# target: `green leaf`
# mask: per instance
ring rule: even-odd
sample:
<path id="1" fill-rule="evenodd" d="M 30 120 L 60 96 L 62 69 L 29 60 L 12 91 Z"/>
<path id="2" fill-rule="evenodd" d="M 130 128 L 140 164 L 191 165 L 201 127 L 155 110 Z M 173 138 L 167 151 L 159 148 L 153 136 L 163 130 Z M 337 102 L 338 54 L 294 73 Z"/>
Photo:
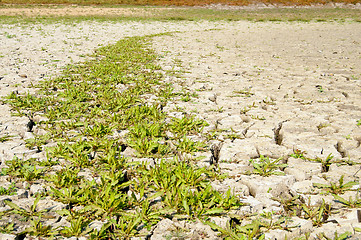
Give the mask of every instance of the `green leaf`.
<path id="1" fill-rule="evenodd" d="M 210 209 L 205 211 L 205 214 L 208 215 L 220 214 L 225 212 L 226 211 L 222 208 L 213 208 L 215 209 Z"/>
<path id="2" fill-rule="evenodd" d="M 183 206 L 184 208 L 186 213 L 190 216 L 191 216 L 190 209 L 189 207 L 186 199 L 184 199 L 182 200 Z"/>

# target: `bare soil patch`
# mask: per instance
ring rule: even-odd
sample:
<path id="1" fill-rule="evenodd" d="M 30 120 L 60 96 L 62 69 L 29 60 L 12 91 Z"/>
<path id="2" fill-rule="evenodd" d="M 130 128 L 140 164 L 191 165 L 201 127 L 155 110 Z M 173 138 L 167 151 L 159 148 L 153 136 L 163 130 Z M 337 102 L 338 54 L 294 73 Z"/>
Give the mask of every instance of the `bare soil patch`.
<path id="1" fill-rule="evenodd" d="M 65 16 L 123 16 L 127 17 L 134 16 L 150 16 L 153 14 L 145 8 L 115 8 L 97 7 L 85 6 L 81 7 L 69 6 L 63 6 L 61 7 L 48 7 L 14 8 L 0 8 L 0 15 L 9 16 L 23 16 L 27 17 L 46 16 L 60 17 Z"/>

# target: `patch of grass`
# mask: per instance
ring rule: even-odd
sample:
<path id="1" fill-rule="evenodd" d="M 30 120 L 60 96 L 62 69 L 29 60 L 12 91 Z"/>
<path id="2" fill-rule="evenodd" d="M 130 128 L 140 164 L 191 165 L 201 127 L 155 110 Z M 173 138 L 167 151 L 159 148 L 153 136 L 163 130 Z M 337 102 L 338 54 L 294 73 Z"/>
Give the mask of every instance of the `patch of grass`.
<path id="1" fill-rule="evenodd" d="M 314 183 L 313 186 L 319 188 L 323 189 L 323 191 L 327 193 L 338 194 L 342 194 L 346 191 L 350 191 L 354 185 L 358 184 L 359 183 L 355 181 L 351 181 L 346 183 L 345 184 L 343 180 L 344 176 L 342 175 L 338 181 L 338 183 L 331 182 L 329 185 L 324 184 Z"/>
<path id="2" fill-rule="evenodd" d="M 297 21 L 306 22 L 319 20 L 326 21 L 340 21 L 351 20 L 361 22 L 360 10 L 356 9 L 336 8 L 293 8 L 247 9 L 241 11 L 235 10 L 221 10 L 201 8 L 181 7 L 182 8 L 170 7 L 163 8 L 153 7 L 149 7 L 149 2 L 146 2 L 147 7 L 135 6 L 122 6 L 116 5 L 107 7 L 116 8 L 134 9 L 134 13 L 128 16 L 111 14 L 107 16 L 98 15 L 80 16 L 41 16 L 37 15 L 31 16 L 0 16 L 0 23 L 15 23 L 19 22 L 26 23 L 42 23 L 67 22 L 72 24 L 77 21 L 86 21 L 90 20 L 105 21 L 143 20 L 168 21 L 191 21 L 204 20 L 217 21 L 221 20 L 232 21 L 246 20 L 251 21 Z M 46 0 L 33 0 L 35 5 L 26 5 L 28 2 L 24 5 L 11 5 L 15 8 L 48 8 L 50 7 L 36 5 L 36 3 L 46 3 Z M 7 5 L 0 5 L 0 8 L 7 8 Z M 93 3 L 90 1 L 86 1 L 86 5 Z M 140 1 L 132 3 L 142 5 Z M 81 1 L 76 0 L 77 4 L 82 4 Z M 182 5 L 186 5 L 186 2 L 182 1 Z M 177 3 L 172 1 L 172 6 Z M 19 3 L 25 0 L 17 0 Z M 103 4 L 97 1 L 97 5 Z M 1 0 L 4 2 L 9 0 Z M 11 4 L 15 3 L 11 0 Z M 58 6 L 50 6 L 55 8 Z M 117 1 L 117 4 L 122 3 Z M 125 4 L 132 4 L 128 2 Z"/>
<path id="3" fill-rule="evenodd" d="M 8 175 L 13 180 L 41 181 L 49 187 L 42 194 L 67 205 L 66 209 L 57 212 L 71 224 L 55 230 L 48 226 L 44 225 L 43 212 L 38 212 L 36 208 L 39 197 L 29 209 L 19 207 L 11 202 L 6 202 L 11 208 L 11 212 L 3 213 L 22 216 L 24 224 L 28 226 L 25 234 L 43 237 L 73 237 L 86 236 L 94 239 L 105 238 L 119 239 L 142 235 L 161 220 L 167 218 L 205 219 L 210 216 L 225 214 L 230 210 L 243 206 L 238 197 L 232 194 L 230 189 L 225 192 L 219 192 L 213 189 L 210 182 L 215 179 L 222 179 L 213 168 L 208 169 L 197 167 L 190 158 L 183 162 L 176 153 L 191 153 L 205 149 L 205 142 L 192 140 L 191 135 L 199 137 L 207 123 L 187 113 L 181 118 L 170 117 L 163 109 L 167 102 L 177 97 L 160 72 L 160 68 L 156 63 L 157 57 L 148 46 L 149 37 L 135 37 L 122 40 L 115 44 L 98 49 L 91 60 L 67 68 L 60 77 L 46 80 L 39 83 L 36 95 L 11 93 L 5 100 L 19 115 L 44 116 L 47 120 L 36 125 L 47 131 L 47 135 L 37 136 L 28 142 L 28 146 L 47 153 L 47 160 L 41 162 L 35 159 L 21 159 L 16 157 L 12 160 L 6 162 L 7 167 L 2 169 L 2 175 Z M 123 156 L 123 151 L 128 148 L 135 150 L 139 157 L 146 158 L 156 164 L 152 167 L 135 159 L 129 159 Z M 106 222 L 100 231 L 89 229 L 87 225 L 96 219 Z M 84 171 L 89 173 L 86 178 L 80 174 Z M 54 165 L 61 170 L 52 171 Z M 142 223 L 145 230 L 138 229 Z M 125 89 L 120 93 L 118 88 Z M 45 146 L 50 142 L 52 147 Z M 153 100 L 148 102 L 150 95 Z"/>
<path id="4" fill-rule="evenodd" d="M 342 197 L 335 194 L 333 194 L 334 199 L 338 202 L 342 203 L 345 206 L 349 208 L 357 208 L 361 206 L 361 199 L 358 197 L 356 197 L 355 199 L 351 197 L 350 196 L 348 200 L 343 198 Z"/>
<path id="5" fill-rule="evenodd" d="M 1 137 L 0 136 L 0 141 L 1 143 L 11 140 L 9 139 L 14 136 L 9 135 L 6 135 Z"/>
<path id="6" fill-rule="evenodd" d="M 330 154 L 325 158 L 327 159 L 322 159 L 318 157 L 314 159 L 308 158 L 307 159 L 307 160 L 321 163 L 322 165 L 322 172 L 328 172 L 329 170 L 330 165 L 335 161 L 332 161 L 333 157 L 332 154 Z"/>
<path id="7" fill-rule="evenodd" d="M 16 194 L 17 191 L 17 187 L 16 189 L 15 184 L 10 185 L 8 188 L 2 187 L 4 186 L 0 186 L 0 195 L 12 195 Z"/>
<path id="8" fill-rule="evenodd" d="M 321 204 L 311 205 L 309 199 L 308 203 L 305 203 L 301 205 L 302 208 L 304 212 L 303 218 L 311 220 L 314 226 L 320 226 L 325 222 L 326 222 L 331 212 L 331 207 L 328 203 L 327 205 L 324 200 L 323 200 Z"/>
<path id="9" fill-rule="evenodd" d="M 233 93 L 237 95 L 241 95 L 243 97 L 250 97 L 255 94 L 251 92 L 250 89 L 244 88 L 243 90 L 233 91 Z"/>
<path id="10" fill-rule="evenodd" d="M 280 168 L 284 168 L 287 167 L 287 164 L 278 163 L 283 159 L 281 158 L 273 160 L 268 157 L 262 156 L 262 154 L 258 160 L 252 159 L 250 161 L 254 169 L 253 170 L 252 174 L 255 174 L 260 175 L 265 177 L 273 175 L 284 175 L 284 172 L 280 171 Z"/>

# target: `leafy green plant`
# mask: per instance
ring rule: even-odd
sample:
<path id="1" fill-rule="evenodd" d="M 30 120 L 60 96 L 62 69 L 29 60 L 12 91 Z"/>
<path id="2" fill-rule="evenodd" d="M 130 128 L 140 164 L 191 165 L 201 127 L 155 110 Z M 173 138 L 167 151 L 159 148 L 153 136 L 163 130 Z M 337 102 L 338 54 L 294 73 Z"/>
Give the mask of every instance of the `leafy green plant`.
<path id="1" fill-rule="evenodd" d="M 48 134 L 44 134 L 46 135 L 36 135 L 34 136 L 36 137 L 25 140 L 26 144 L 25 144 L 27 148 L 31 149 L 36 148 L 40 153 L 42 150 L 42 146 L 46 144 L 49 140 L 51 136 Z"/>
<path id="2" fill-rule="evenodd" d="M 321 226 L 328 218 L 331 212 L 331 207 L 328 203 L 327 205 L 324 200 L 323 200 L 321 204 L 313 205 L 310 204 L 310 198 L 308 202 L 309 203 L 304 203 L 301 205 L 304 213 L 304 216 L 302 216 L 306 219 L 310 219 L 312 222 L 314 226 Z"/>
<path id="3" fill-rule="evenodd" d="M 176 145 L 177 149 L 182 152 L 189 153 L 194 152 L 201 151 L 205 149 L 206 145 L 204 142 L 194 141 L 190 139 L 185 136 L 183 136 L 183 138 L 179 140 L 179 141 Z"/>
<path id="4" fill-rule="evenodd" d="M 320 93 L 323 93 L 324 91 L 323 87 L 320 85 L 316 85 L 316 87 Z"/>
<path id="5" fill-rule="evenodd" d="M 209 125 L 203 120 L 199 119 L 195 119 L 195 117 L 193 116 L 188 116 L 186 115 L 182 117 L 184 118 L 172 118 L 172 120 L 170 124 L 169 125 L 171 131 L 181 136 L 185 135 L 186 134 L 194 134 L 199 133 L 202 131 L 203 127 Z"/>
<path id="6" fill-rule="evenodd" d="M 226 228 L 222 228 L 212 222 L 208 221 L 204 222 L 209 225 L 211 228 L 220 232 L 223 239 L 230 240 L 241 240 L 258 239 L 262 240 L 265 239 L 265 235 L 260 231 L 260 224 L 257 220 L 253 220 L 252 223 L 243 226 L 238 224 L 232 224 L 231 222 L 227 222 Z"/>
<path id="7" fill-rule="evenodd" d="M 51 226 L 49 225 L 43 225 L 43 223 L 41 221 L 40 215 L 38 218 L 35 218 L 31 219 L 30 223 L 31 225 L 30 227 L 26 228 L 24 232 L 33 236 L 44 237 L 51 237 L 58 233 L 56 232 L 58 231 L 53 230 Z"/>
<path id="8" fill-rule="evenodd" d="M 73 169 L 69 167 L 67 167 L 55 172 L 55 174 L 48 175 L 46 178 L 49 182 L 51 182 L 58 188 L 66 187 L 80 183 L 81 177 L 78 176 L 78 174 L 80 170 L 78 169 Z"/>
<path id="9" fill-rule="evenodd" d="M 7 135 L 0 137 L 0 142 L 2 143 L 10 140 L 10 138 L 14 136 L 11 135 Z"/>
<path id="10" fill-rule="evenodd" d="M 361 126 L 361 119 L 360 119 L 358 120 L 357 121 L 357 126 Z"/>
<path id="11" fill-rule="evenodd" d="M 284 168 L 288 165 L 279 163 L 282 159 L 283 158 L 272 160 L 268 157 L 261 155 L 259 159 L 257 160 L 253 159 L 249 160 L 253 167 L 254 168 L 252 173 L 267 177 L 267 176 L 274 175 L 284 175 L 284 173 L 280 171 L 280 168 Z"/>
<path id="12" fill-rule="evenodd" d="M 244 88 L 243 90 L 233 91 L 234 94 L 240 95 L 244 97 L 250 97 L 255 94 L 251 92 L 250 89 Z"/>
<path id="13" fill-rule="evenodd" d="M 84 218 L 84 217 L 81 216 L 79 217 L 70 221 L 70 226 L 64 226 L 60 231 L 61 235 L 65 237 L 70 237 L 74 236 L 76 237 L 83 236 L 90 232 L 92 230 L 88 228 L 88 224 L 91 222 L 89 220 Z"/>
<path id="14" fill-rule="evenodd" d="M 129 215 L 125 215 L 117 220 L 113 219 L 110 219 L 111 224 L 111 228 L 113 228 L 113 234 L 116 239 L 125 239 L 136 235 L 137 231 L 137 228 L 141 222 L 142 221 L 141 216 L 136 216 L 136 217 Z"/>
<path id="15" fill-rule="evenodd" d="M 352 233 L 350 232 L 346 232 L 339 235 L 336 230 L 333 238 L 330 238 L 325 235 L 325 233 L 318 234 L 317 237 L 318 239 L 323 240 L 321 239 L 328 240 L 345 240 L 350 238 L 351 236 L 352 238 Z"/>
<path id="16" fill-rule="evenodd" d="M 322 184 L 318 183 L 314 183 L 313 186 L 319 188 L 323 189 L 323 191 L 327 193 L 338 194 L 342 194 L 346 191 L 350 191 L 354 185 L 358 184 L 358 182 L 354 181 L 349 181 L 351 182 L 344 183 L 343 178 L 344 180 L 344 175 L 342 175 L 338 181 L 338 183 L 330 182 L 330 185 Z"/>
<path id="17" fill-rule="evenodd" d="M 17 190 L 15 186 L 15 184 L 11 184 L 8 188 L 6 188 L 2 186 L 0 186 L 0 195 L 12 195 L 16 194 Z"/>
<path id="18" fill-rule="evenodd" d="M 307 158 L 307 160 L 312 161 L 318 162 L 322 164 L 322 172 L 328 172 L 330 166 L 333 162 L 332 161 L 333 158 L 332 154 L 330 154 L 325 158 L 327 159 L 322 159 L 318 157 L 314 159 Z"/>
<path id="19" fill-rule="evenodd" d="M 347 200 L 343 198 L 342 197 L 335 194 L 333 194 L 333 196 L 336 201 L 341 203 L 347 207 L 352 208 L 356 208 L 361 206 L 361 199 L 357 197 L 354 199 L 351 197 L 350 196 L 348 200 Z"/>
<path id="20" fill-rule="evenodd" d="M 322 131 L 320 130 L 329 126 L 331 125 L 329 124 L 325 123 L 321 123 L 318 125 L 317 126 L 318 131 Z"/>
<path id="21" fill-rule="evenodd" d="M 8 224 L 0 225 L 0 233 L 10 234 L 15 230 L 14 225 L 16 224 L 12 223 L 6 223 Z"/>
<path id="22" fill-rule="evenodd" d="M 43 168 L 38 168 L 34 165 L 28 162 L 22 162 L 25 160 L 19 159 L 16 155 L 12 160 L 6 161 L 7 168 L 3 168 L 2 171 L 3 174 L 10 175 L 10 176 L 15 178 L 15 177 L 23 179 L 27 181 L 32 181 L 41 178 L 46 170 Z"/>
<path id="23" fill-rule="evenodd" d="M 290 156 L 294 158 L 298 158 L 305 159 L 307 158 L 304 156 L 307 152 L 297 149 L 294 149 L 292 154 Z"/>
<path id="24" fill-rule="evenodd" d="M 284 210 L 288 215 L 296 215 L 296 216 L 300 215 L 301 211 L 302 211 L 302 207 L 301 207 L 304 202 L 301 198 L 300 195 L 296 195 L 289 198 L 273 198 L 273 200 L 280 202 L 280 203 Z"/>
<path id="25" fill-rule="evenodd" d="M 51 193 L 52 196 L 59 201 L 70 205 L 70 207 L 71 207 L 77 204 L 84 202 L 86 198 L 86 195 L 83 194 L 85 191 L 84 187 L 83 189 L 78 186 L 73 186 L 73 185 L 69 187 L 64 187 L 60 189 L 58 189 L 51 187 L 52 192 Z"/>
<path id="26" fill-rule="evenodd" d="M 37 197 L 34 201 L 33 205 L 32 205 L 27 209 L 22 208 L 20 207 L 16 204 L 10 201 L 4 200 L 5 204 L 9 206 L 11 208 L 10 212 L 13 214 L 16 214 L 21 216 L 26 220 L 30 219 L 30 218 L 35 216 L 39 217 L 40 216 L 45 212 L 47 212 L 47 210 L 37 211 L 37 205 L 40 199 L 40 197 Z"/>

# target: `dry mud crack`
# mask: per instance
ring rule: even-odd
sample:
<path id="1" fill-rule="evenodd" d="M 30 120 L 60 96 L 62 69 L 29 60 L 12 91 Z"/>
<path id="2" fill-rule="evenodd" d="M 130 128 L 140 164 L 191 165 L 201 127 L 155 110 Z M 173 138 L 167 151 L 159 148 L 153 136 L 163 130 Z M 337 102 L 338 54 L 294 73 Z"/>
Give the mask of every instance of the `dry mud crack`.
<path id="1" fill-rule="evenodd" d="M 338 23 L 322 23 L 220 22 L 154 22 L 150 23 L 132 22 L 104 23 L 85 21 L 69 26 L 58 24 L 36 24 L 25 27 L 11 24 L 0 26 L 0 96 L 5 96 L 14 91 L 22 92 L 33 91 L 29 86 L 45 77 L 56 75 L 68 63 L 81 61 L 84 54 L 89 53 L 101 44 L 113 43 L 122 37 L 176 31 L 180 32 L 154 38 L 153 46 L 162 57 L 159 64 L 166 70 L 180 70 L 180 76 L 169 76 L 169 80 L 177 91 L 185 89 L 199 95 L 186 102 L 173 102 L 166 106 L 167 110 L 177 109 L 195 114 L 210 124 L 204 131 L 211 132 L 217 130 L 217 135 L 210 143 L 224 142 L 220 153 L 219 170 L 229 174 L 229 178 L 222 182 L 214 182 L 214 188 L 221 191 L 230 188 L 248 205 L 235 214 L 259 214 L 267 211 L 281 216 L 284 210 L 277 199 L 284 199 L 299 195 L 313 206 L 323 202 L 337 209 L 322 226 L 313 226 L 312 221 L 293 216 L 295 228 L 288 232 L 276 229 L 266 232 L 266 239 L 297 238 L 310 231 L 312 239 L 316 239 L 317 234 L 324 233 L 332 239 L 335 233 L 350 232 L 356 240 L 361 236 L 354 229 L 361 228 L 356 208 L 347 209 L 330 194 L 320 194 L 322 190 L 314 185 L 335 183 L 344 175 L 344 182 L 359 181 L 361 157 L 361 126 L 357 124 L 361 117 L 361 24 L 352 22 Z M 14 136 L 11 140 L 0 144 L 1 167 L 5 167 L 5 161 L 16 155 L 26 158 L 45 158 L 43 154 L 26 148 L 23 140 L 32 137 L 27 128 L 28 119 L 12 117 L 9 106 L 1 104 L 0 137 L 6 134 Z M 201 237 L 200 232 L 205 233 L 208 239 L 217 239 L 217 234 L 202 223 L 173 222 L 167 218 L 157 224 L 150 239 L 164 239 L 176 228 L 186 229 L 185 238 Z M 254 169 L 249 159 L 256 159 L 261 156 L 277 159 L 288 166 L 282 169 L 285 175 L 265 177 L 244 174 Z M 24 182 L 12 200 L 24 205 L 33 202 L 32 195 L 42 188 Z M 324 160 L 333 155 L 332 163 L 325 169 L 321 162 L 306 160 L 311 159 Z M 347 191 L 342 197 L 346 199 L 360 197 L 358 191 Z M 215 218 L 216 223 L 224 227 L 228 218 Z M 207 165 L 210 153 L 200 153 L 207 157 L 198 165 Z M 6 187 L 10 183 L 1 175 L 1 185 Z M 10 196 L 0 197 L 1 207 L 6 210 L 3 200 Z M 15 239 L 14 235 L 2 234 L 2 238 Z M 41 204 L 49 204 L 61 208 L 61 204 L 49 202 Z M 295 152 L 302 153 L 304 158 L 296 158 Z"/>

